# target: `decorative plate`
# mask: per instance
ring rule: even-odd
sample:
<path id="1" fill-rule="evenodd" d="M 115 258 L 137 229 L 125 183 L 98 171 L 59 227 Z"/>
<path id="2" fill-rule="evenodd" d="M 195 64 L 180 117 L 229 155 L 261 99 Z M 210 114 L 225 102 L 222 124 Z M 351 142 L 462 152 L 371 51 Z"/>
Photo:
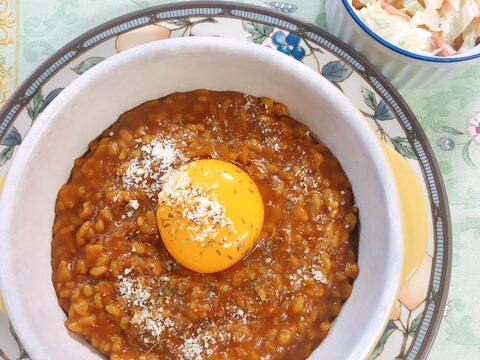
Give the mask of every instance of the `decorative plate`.
<path id="1" fill-rule="evenodd" d="M 431 211 L 428 247 L 421 268 L 401 290 L 383 334 L 369 359 L 424 359 L 432 344 L 444 311 L 450 275 L 451 259 L 451 232 L 445 192 L 438 167 L 427 139 L 415 117 L 398 93 L 384 77 L 351 48 L 320 29 L 285 14 L 292 11 L 292 5 L 273 2 L 269 5 L 279 11 L 231 3 L 205 2 L 187 2 L 149 8 L 117 18 L 86 33 L 67 45 L 52 56 L 21 85 L 3 108 L 0 118 L 0 180 L 6 173 L 22 140 L 37 117 L 64 87 L 80 75 L 108 57 L 137 45 L 151 41 L 184 36 L 220 36 L 248 41 L 274 48 L 316 70 L 340 89 L 365 116 L 381 139 L 401 154 L 413 166 L 424 185 Z M 0 341 L 0 357 L 7 359 L 28 359 L 28 355 L 12 329 L 6 316 L 0 315 L 0 327 L 2 335 Z"/>

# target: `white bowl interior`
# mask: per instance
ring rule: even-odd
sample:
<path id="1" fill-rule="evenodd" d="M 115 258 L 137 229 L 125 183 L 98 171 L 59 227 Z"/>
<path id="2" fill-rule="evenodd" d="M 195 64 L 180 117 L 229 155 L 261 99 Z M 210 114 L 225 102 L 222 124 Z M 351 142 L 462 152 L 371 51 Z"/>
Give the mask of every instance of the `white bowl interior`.
<path id="1" fill-rule="evenodd" d="M 91 359 L 100 358 L 84 340 L 70 334 L 64 326 L 65 315 L 59 307 L 51 280 L 51 230 L 54 218 L 54 205 L 59 187 L 68 180 L 74 159 L 85 153 L 88 143 L 114 122 L 124 112 L 148 100 L 158 98 L 173 92 L 205 88 L 213 90 L 235 90 L 254 95 L 269 96 L 288 105 L 292 116 L 307 125 L 317 137 L 329 147 L 339 159 L 353 185 L 356 198 L 361 210 L 361 226 L 359 265 L 361 270 L 351 297 L 344 306 L 329 335 L 311 358 L 357 360 L 365 357 L 375 342 L 386 320 L 398 286 L 402 261 L 401 231 L 397 197 L 391 173 L 377 140 L 357 111 L 336 88 L 312 70 L 274 50 L 244 42 L 212 38 L 187 38 L 160 41 L 135 48 L 103 62 L 83 75 L 64 90 L 36 121 L 18 152 L 5 186 L 0 205 L 3 220 L 0 225 L 0 255 L 2 290 L 11 319 L 27 350 L 34 359 Z"/>

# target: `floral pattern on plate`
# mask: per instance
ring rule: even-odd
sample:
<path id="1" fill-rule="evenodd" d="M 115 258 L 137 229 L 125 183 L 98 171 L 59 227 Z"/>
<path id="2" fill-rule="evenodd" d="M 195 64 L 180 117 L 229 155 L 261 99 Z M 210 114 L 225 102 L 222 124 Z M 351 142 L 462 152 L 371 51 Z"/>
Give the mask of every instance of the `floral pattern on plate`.
<path id="1" fill-rule="evenodd" d="M 379 137 L 409 161 L 425 184 L 425 194 L 432 210 L 430 221 L 431 227 L 427 252 L 419 270 L 400 291 L 385 330 L 369 359 L 424 359 L 444 311 L 450 269 L 449 240 L 449 223 L 442 185 L 429 146 L 414 117 L 395 90 L 369 65 L 362 62 L 351 49 L 313 26 L 260 8 L 238 5 L 230 6 L 213 3 L 202 7 L 185 5 L 176 9 L 174 5 L 144 10 L 141 14 L 122 17 L 116 23 L 86 34 L 61 53 L 55 54 L 49 63 L 43 67 L 44 73 L 20 88 L 3 111 L 0 126 L 0 175 L 5 174 L 14 156 L 15 150 L 20 144 L 34 121 L 52 100 L 74 79 L 110 56 L 147 42 L 185 36 L 221 36 L 249 41 L 271 47 L 302 62 L 321 74 L 342 91 L 363 114 Z M 28 357 L 15 335 L 19 348 L 0 346 L 4 351 L 0 355 L 6 359 Z M 467 132 L 463 133 L 455 129 L 455 135 L 471 136 L 470 143 L 477 139 L 476 134 L 472 135 L 477 119 L 476 115 L 468 119 Z M 287 13 L 294 11 L 293 5 L 278 3 L 268 3 L 272 7 Z M 441 138 L 437 145 L 451 151 L 453 140 Z M 9 322 L 3 316 L 0 327 Z"/>
<path id="2" fill-rule="evenodd" d="M 444 126 L 443 129 L 447 136 L 443 136 L 435 143 L 444 151 L 452 151 L 457 148 L 457 149 L 461 148 L 463 159 L 467 165 L 475 167 L 480 164 L 472 160 L 472 153 L 478 154 L 480 149 L 480 111 L 467 117 L 466 124 L 466 131 L 461 131 L 449 126 Z"/>

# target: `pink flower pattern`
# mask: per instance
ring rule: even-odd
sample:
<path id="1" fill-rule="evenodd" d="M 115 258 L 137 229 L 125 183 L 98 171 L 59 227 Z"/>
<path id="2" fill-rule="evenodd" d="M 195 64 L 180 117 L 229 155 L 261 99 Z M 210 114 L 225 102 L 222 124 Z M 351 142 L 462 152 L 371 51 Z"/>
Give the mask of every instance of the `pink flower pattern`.
<path id="1" fill-rule="evenodd" d="M 468 117 L 467 120 L 466 127 L 467 125 L 467 134 L 472 137 L 472 138 L 476 143 L 480 144 L 480 112 L 478 112 Z"/>

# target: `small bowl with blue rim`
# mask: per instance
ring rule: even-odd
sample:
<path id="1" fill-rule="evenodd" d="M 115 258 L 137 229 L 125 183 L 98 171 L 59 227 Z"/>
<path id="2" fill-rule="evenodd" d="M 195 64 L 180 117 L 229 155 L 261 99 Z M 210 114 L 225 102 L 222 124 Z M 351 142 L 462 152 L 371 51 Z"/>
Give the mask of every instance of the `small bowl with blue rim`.
<path id="1" fill-rule="evenodd" d="M 413 88 L 437 85 L 462 73 L 475 64 L 480 64 L 480 37 L 477 38 L 472 47 L 462 52 L 443 52 L 439 50 L 434 54 L 426 52 L 408 50 L 382 37 L 379 33 L 389 27 L 393 28 L 393 24 L 387 20 L 383 22 L 384 29 L 374 28 L 357 9 L 358 5 L 375 6 L 382 6 L 386 13 L 402 17 L 402 13 L 408 16 L 412 15 L 404 9 L 394 9 L 390 1 L 360 0 L 345 0 L 334 1 L 326 0 L 325 7 L 327 23 L 330 32 L 337 37 L 347 43 L 365 57 L 385 75 L 398 88 Z M 480 11 L 480 5 L 476 1 L 472 6 L 478 6 L 473 11 Z M 432 37 L 432 41 L 438 41 L 438 36 L 434 33 Z M 478 28 L 480 33 L 480 20 L 474 20 L 478 22 Z M 463 2 L 460 6 L 466 6 Z M 418 27 L 422 29 L 426 27 L 422 26 Z M 440 11 L 441 9 L 429 11 Z M 422 6 L 419 2 L 418 6 Z"/>

